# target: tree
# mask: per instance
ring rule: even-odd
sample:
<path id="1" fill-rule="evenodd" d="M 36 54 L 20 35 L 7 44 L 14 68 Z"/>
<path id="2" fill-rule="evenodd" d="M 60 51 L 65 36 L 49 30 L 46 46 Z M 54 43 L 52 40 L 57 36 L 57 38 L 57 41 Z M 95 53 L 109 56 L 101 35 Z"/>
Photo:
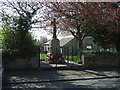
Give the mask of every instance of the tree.
<path id="1" fill-rule="evenodd" d="M 120 52 L 120 45 L 119 41 L 120 43 L 120 39 L 119 35 L 120 37 L 120 32 L 119 28 L 120 24 L 119 26 L 120 20 L 119 22 L 120 18 L 120 9 L 117 5 L 117 3 L 110 3 L 109 7 L 109 11 L 105 11 L 107 10 L 103 11 L 105 12 L 104 19 L 105 20 L 104 23 L 105 24 L 99 25 L 101 27 L 97 28 L 97 31 L 92 35 L 95 41 L 96 42 L 101 46 L 106 49 L 110 47 L 115 47 L 118 52 Z"/>
<path id="2" fill-rule="evenodd" d="M 62 30 L 66 30 L 70 32 L 71 32 L 71 33 L 78 41 L 78 45 L 80 53 L 79 54 L 81 58 L 82 52 L 81 54 L 82 48 L 82 42 L 85 37 L 86 36 L 92 33 L 95 29 L 94 26 L 95 28 L 95 22 L 93 22 L 94 20 L 93 15 L 95 18 L 96 19 L 101 17 L 98 17 L 98 12 L 101 12 L 102 14 L 102 10 L 100 6 L 99 8 L 99 4 L 101 3 L 89 3 L 73 2 L 75 3 L 71 2 L 63 3 L 62 2 L 58 3 L 57 2 L 55 3 L 50 3 L 53 5 L 47 6 L 51 8 L 51 10 L 56 14 L 53 16 L 59 17 L 60 22 L 59 20 L 60 25 L 59 23 L 60 28 L 64 29 Z"/>
<path id="3" fill-rule="evenodd" d="M 23 54 L 31 53 L 35 53 L 33 52 L 34 48 L 34 43 L 32 39 L 31 35 L 28 31 L 32 28 L 32 25 L 40 21 L 37 20 L 39 19 L 35 19 L 35 15 L 38 13 L 38 9 L 39 10 L 43 7 L 41 3 L 37 2 L 30 2 L 32 3 L 24 2 L 9 2 L 9 1 L 6 3 L 7 2 L 3 2 L 3 5 L 7 7 L 12 8 L 10 9 L 14 12 L 8 13 L 10 12 L 6 13 L 6 10 L 3 10 L 1 14 L 2 18 L 3 28 L 3 49 L 12 50 L 18 51 L 18 52 L 22 54 L 25 53 Z"/>
<path id="4" fill-rule="evenodd" d="M 71 32 L 71 33 L 78 41 L 79 45 L 79 49 L 81 52 L 82 48 L 82 42 L 85 37 L 85 36 L 90 35 L 95 35 L 100 31 L 104 33 L 103 31 L 108 32 L 104 29 L 110 30 L 109 31 L 113 30 L 115 32 L 119 29 L 115 27 L 117 26 L 118 27 L 117 23 L 116 23 L 112 21 L 114 20 L 120 20 L 116 17 L 115 12 L 116 14 L 116 10 L 111 7 L 117 3 L 112 2 L 110 3 L 106 3 L 97 2 L 93 3 L 83 2 L 85 3 L 77 2 L 69 2 L 65 3 L 59 2 L 61 3 L 55 2 L 57 3 L 51 3 L 52 5 L 47 6 L 50 7 L 52 11 L 53 11 L 55 15 L 58 19 L 60 23 L 59 25 L 63 30 L 67 30 L 67 31 Z M 105 39 L 108 39 L 109 33 L 105 33 L 107 34 Z M 114 27 L 113 23 L 116 25 Z M 110 44 L 113 43 L 112 41 Z M 115 37 L 116 39 L 118 38 L 116 37 Z M 115 17 L 113 16 L 115 15 Z M 104 39 L 103 41 L 105 41 Z M 116 40 L 115 42 L 117 42 Z M 99 41 L 100 43 L 100 40 Z M 80 55 L 81 57 L 81 54 Z"/>

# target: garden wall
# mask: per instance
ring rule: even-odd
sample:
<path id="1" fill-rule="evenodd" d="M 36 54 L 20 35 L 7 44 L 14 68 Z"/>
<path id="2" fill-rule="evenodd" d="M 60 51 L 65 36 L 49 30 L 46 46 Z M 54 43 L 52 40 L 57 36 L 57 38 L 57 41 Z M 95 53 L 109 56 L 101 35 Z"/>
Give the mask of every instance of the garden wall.
<path id="1" fill-rule="evenodd" d="M 10 70 L 14 70 L 27 69 L 35 69 L 39 67 L 39 55 L 34 55 L 36 56 L 23 58 L 9 59 L 3 59 L 3 64 L 2 64 L 4 69 Z"/>
<path id="2" fill-rule="evenodd" d="M 116 55 L 112 55 L 100 54 L 89 55 L 85 54 L 87 55 L 82 55 L 82 63 L 84 67 L 117 67 L 115 68 L 120 67 L 120 56 Z"/>

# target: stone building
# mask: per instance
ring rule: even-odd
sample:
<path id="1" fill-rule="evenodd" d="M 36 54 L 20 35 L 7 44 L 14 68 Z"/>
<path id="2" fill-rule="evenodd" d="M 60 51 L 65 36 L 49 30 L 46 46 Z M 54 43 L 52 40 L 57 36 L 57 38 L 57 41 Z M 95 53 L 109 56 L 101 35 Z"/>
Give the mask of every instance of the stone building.
<path id="1" fill-rule="evenodd" d="M 61 53 L 72 55 L 77 55 L 78 51 L 78 43 L 77 39 L 72 36 L 65 36 L 67 37 L 63 37 L 60 39 L 60 43 Z M 88 36 L 90 37 L 85 37 L 85 39 L 83 41 L 83 50 L 89 50 L 100 51 L 100 47 L 96 45 L 93 41 L 92 37 Z M 44 49 L 45 51 L 49 51 L 50 47 L 49 46 L 50 42 L 49 40 L 46 44 L 45 42 Z"/>

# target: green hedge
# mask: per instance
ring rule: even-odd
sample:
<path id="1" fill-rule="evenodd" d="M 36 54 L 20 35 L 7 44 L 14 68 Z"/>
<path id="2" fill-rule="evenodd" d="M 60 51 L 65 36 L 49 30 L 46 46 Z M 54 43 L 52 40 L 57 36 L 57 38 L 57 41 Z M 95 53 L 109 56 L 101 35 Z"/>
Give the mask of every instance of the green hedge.
<path id="1" fill-rule="evenodd" d="M 85 50 L 87 51 L 82 51 L 83 54 L 107 54 L 116 55 L 120 55 L 120 52 L 116 52 L 104 51 L 94 51 L 90 50 L 92 51 Z"/>

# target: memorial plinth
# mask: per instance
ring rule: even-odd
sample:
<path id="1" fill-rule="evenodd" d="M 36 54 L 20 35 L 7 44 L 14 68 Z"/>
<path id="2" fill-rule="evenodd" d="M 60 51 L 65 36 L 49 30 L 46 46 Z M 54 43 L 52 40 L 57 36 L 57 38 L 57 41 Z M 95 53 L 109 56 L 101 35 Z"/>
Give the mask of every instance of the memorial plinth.
<path id="1" fill-rule="evenodd" d="M 53 54 L 60 54 L 60 43 L 58 39 L 54 38 L 53 38 L 50 43 L 50 53 Z"/>

